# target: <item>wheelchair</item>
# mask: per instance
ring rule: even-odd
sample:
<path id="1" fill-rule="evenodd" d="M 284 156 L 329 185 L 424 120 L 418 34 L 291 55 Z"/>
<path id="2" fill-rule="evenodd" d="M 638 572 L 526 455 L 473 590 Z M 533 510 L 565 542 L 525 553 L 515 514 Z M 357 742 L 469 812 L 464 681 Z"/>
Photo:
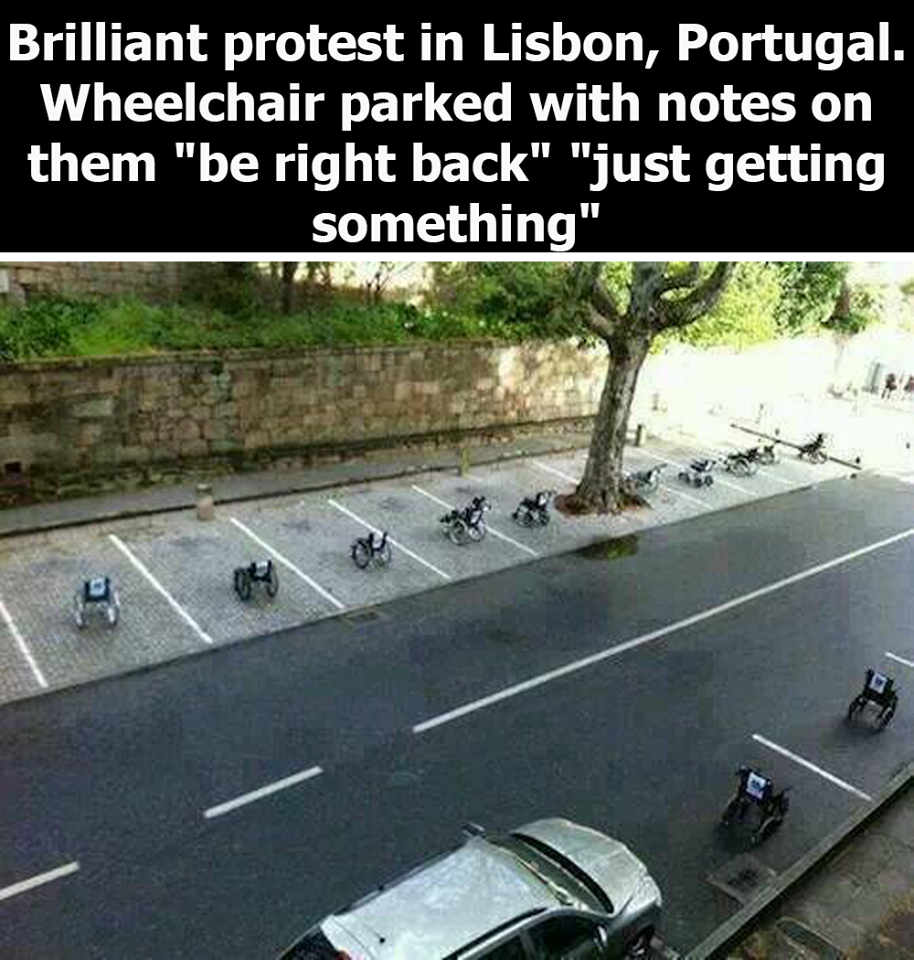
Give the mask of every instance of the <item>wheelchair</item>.
<path id="1" fill-rule="evenodd" d="M 898 696 L 893 679 L 879 673 L 872 669 L 867 669 L 863 691 L 855 697 L 848 709 L 848 720 L 852 720 L 872 703 L 878 710 L 876 721 L 878 730 L 884 730 L 894 717 L 897 708 Z"/>
<path id="2" fill-rule="evenodd" d="M 383 567 L 388 566 L 392 560 L 392 552 L 388 534 L 384 532 L 382 536 L 376 538 L 376 534 L 372 531 L 365 537 L 357 539 L 351 546 L 351 557 L 356 567 L 361 570 L 365 570 L 373 563 Z"/>
<path id="3" fill-rule="evenodd" d="M 551 519 L 549 510 L 549 506 L 555 496 L 554 491 L 540 491 L 533 497 L 524 498 L 512 515 L 513 519 L 522 526 L 528 528 L 538 524 L 542 526 L 548 525 Z"/>
<path id="4" fill-rule="evenodd" d="M 726 828 L 736 819 L 743 821 L 752 807 L 757 811 L 756 824 L 751 834 L 751 843 L 755 847 L 772 835 L 782 824 L 789 810 L 788 788 L 776 793 L 770 779 L 747 767 L 741 767 L 736 773 L 738 780 L 736 792 L 727 805 L 721 817 L 721 825 Z"/>
<path id="5" fill-rule="evenodd" d="M 798 447 L 798 458 L 805 459 L 812 463 L 823 464 L 827 462 L 828 456 L 825 450 L 826 438 L 825 434 L 820 432 L 814 439 Z"/>
<path id="6" fill-rule="evenodd" d="M 476 496 L 464 510 L 454 509 L 440 518 L 440 522 L 444 527 L 445 534 L 455 545 L 462 546 L 472 542 L 481 542 L 487 534 L 487 528 L 485 520 L 485 513 L 491 510 L 491 505 L 484 496 Z"/>
<path id="7" fill-rule="evenodd" d="M 709 487 L 713 484 L 714 480 L 712 473 L 717 464 L 717 460 L 705 459 L 696 459 L 691 462 L 688 467 L 679 472 L 679 478 L 680 480 L 694 487 Z"/>
<path id="8" fill-rule="evenodd" d="M 255 586 L 260 586 L 271 601 L 276 598 L 279 590 L 279 580 L 277 568 L 271 559 L 266 561 L 254 562 L 245 567 L 236 568 L 234 572 L 234 589 L 239 598 L 244 602 L 251 601 Z"/>
<path id="9" fill-rule="evenodd" d="M 630 497 L 637 497 L 656 493 L 660 486 L 661 474 L 668 464 L 659 464 L 651 468 L 626 474 L 622 482 L 623 491 Z"/>
<path id="10" fill-rule="evenodd" d="M 752 477 L 759 471 L 759 465 L 758 461 L 741 452 L 727 454 L 724 459 L 723 464 L 727 472 L 739 477 Z"/>
<path id="11" fill-rule="evenodd" d="M 110 578 L 106 576 L 85 581 L 75 595 L 73 613 L 77 629 L 84 630 L 88 624 L 90 613 L 95 612 L 100 614 L 109 628 L 115 628 L 119 621 L 121 607 L 119 595 Z"/>

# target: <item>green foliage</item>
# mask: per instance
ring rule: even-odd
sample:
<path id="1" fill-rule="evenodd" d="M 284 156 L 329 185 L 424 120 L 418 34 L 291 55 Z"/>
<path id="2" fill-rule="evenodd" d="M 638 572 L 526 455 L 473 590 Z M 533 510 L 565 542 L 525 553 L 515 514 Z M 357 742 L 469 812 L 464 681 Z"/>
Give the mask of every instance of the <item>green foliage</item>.
<path id="1" fill-rule="evenodd" d="M 911 278 L 899 286 L 904 296 L 909 297 L 914 297 L 914 278 Z"/>
<path id="2" fill-rule="evenodd" d="M 879 320 L 881 311 L 881 301 L 876 291 L 863 287 L 846 288 L 831 316 L 822 325 L 826 330 L 845 336 L 854 336 Z"/>
<path id="3" fill-rule="evenodd" d="M 849 271 L 849 264 L 840 262 L 784 262 L 776 265 L 779 271 L 782 293 L 777 315 L 779 329 L 790 336 L 813 332 L 831 317 Z"/>
<path id="4" fill-rule="evenodd" d="M 777 266 L 763 263 L 745 262 L 739 264 L 719 303 L 711 313 L 687 327 L 659 339 L 655 347 L 661 348 L 672 339 L 698 346 L 732 346 L 741 348 L 774 339 L 779 333 L 778 313 L 782 300 L 780 273 Z"/>
<path id="5" fill-rule="evenodd" d="M 252 315 L 258 307 L 257 264 L 248 262 L 199 262 L 187 265 L 187 270 L 183 298 L 186 303 L 212 309 L 232 316 L 245 317 Z"/>
<path id="6" fill-rule="evenodd" d="M 74 335 L 96 321 L 100 311 L 99 305 L 93 302 L 84 302 L 62 298 L 39 298 L 22 307 L 5 307 L 0 310 L 0 360 L 8 361 L 29 359 L 66 353 Z"/>

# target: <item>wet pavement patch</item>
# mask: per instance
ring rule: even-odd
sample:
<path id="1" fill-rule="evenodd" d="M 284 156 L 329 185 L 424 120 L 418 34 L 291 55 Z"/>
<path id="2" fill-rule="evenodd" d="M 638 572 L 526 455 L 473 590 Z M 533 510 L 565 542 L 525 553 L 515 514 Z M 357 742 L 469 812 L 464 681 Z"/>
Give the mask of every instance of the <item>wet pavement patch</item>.
<path id="1" fill-rule="evenodd" d="M 777 874 L 749 854 L 741 854 L 726 863 L 708 877 L 708 882 L 742 904 L 748 903 L 754 899 L 776 878 Z"/>
<path id="2" fill-rule="evenodd" d="M 602 560 L 617 560 L 636 555 L 638 551 L 638 535 L 632 534 L 626 536 L 604 540 L 591 544 L 576 551 L 576 555 L 585 559 Z"/>

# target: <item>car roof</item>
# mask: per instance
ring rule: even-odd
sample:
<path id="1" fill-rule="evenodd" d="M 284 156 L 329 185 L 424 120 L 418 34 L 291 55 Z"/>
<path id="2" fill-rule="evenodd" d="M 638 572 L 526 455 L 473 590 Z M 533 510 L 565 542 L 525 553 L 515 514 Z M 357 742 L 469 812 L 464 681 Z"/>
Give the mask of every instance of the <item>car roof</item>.
<path id="1" fill-rule="evenodd" d="M 521 918 L 561 905 L 550 888 L 523 866 L 513 853 L 475 836 L 455 851 L 410 874 L 389 888 L 357 904 L 347 912 L 336 914 L 323 925 L 324 932 L 332 939 L 335 926 L 360 944 L 372 957 L 402 960 L 430 960 L 446 956 Z"/>

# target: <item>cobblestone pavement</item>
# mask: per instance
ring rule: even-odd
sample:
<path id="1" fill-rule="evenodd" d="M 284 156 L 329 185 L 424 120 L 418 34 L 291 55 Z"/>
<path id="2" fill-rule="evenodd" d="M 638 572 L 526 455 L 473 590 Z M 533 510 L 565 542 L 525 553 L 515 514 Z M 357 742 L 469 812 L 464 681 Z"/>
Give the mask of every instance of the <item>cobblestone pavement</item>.
<path id="1" fill-rule="evenodd" d="M 780 907 L 775 916 L 730 955 L 735 960 L 820 960 L 824 958 L 856 960 L 914 960 L 914 790 L 910 789 L 807 883 L 800 886 Z"/>
<path id="2" fill-rule="evenodd" d="M 549 526 L 526 530 L 511 517 L 520 499 L 545 488 L 568 493 L 582 473 L 587 452 L 551 453 L 475 466 L 464 476 L 442 471 L 220 506 L 215 521 L 202 524 L 190 510 L 0 540 L 0 703 L 160 663 L 203 650 L 376 604 L 469 577 L 477 577 L 542 556 L 586 547 L 609 538 L 624 538 L 643 530 L 848 475 L 848 468 L 832 463 L 813 467 L 790 456 L 746 480 L 721 473 L 712 487 L 695 490 L 677 477 L 692 458 L 745 443 L 745 435 L 734 431 L 727 441 L 655 440 L 627 452 L 627 466 L 635 470 L 666 462 L 662 483 L 650 506 L 616 517 L 592 517 L 570 520 L 555 513 Z M 124 604 L 120 625 L 110 630 L 97 618 L 84 630 L 77 629 L 72 614 L 74 592 L 86 578 L 112 576 Z M 462 506 L 479 493 L 493 502 L 487 539 L 462 549 L 447 541 L 438 518 L 451 506 Z M 274 602 L 260 594 L 246 605 L 233 594 L 234 568 L 268 558 L 276 563 L 282 585 Z M 385 569 L 356 570 L 348 554 L 353 540 L 371 529 L 389 531 L 394 540 L 394 563 Z"/>

